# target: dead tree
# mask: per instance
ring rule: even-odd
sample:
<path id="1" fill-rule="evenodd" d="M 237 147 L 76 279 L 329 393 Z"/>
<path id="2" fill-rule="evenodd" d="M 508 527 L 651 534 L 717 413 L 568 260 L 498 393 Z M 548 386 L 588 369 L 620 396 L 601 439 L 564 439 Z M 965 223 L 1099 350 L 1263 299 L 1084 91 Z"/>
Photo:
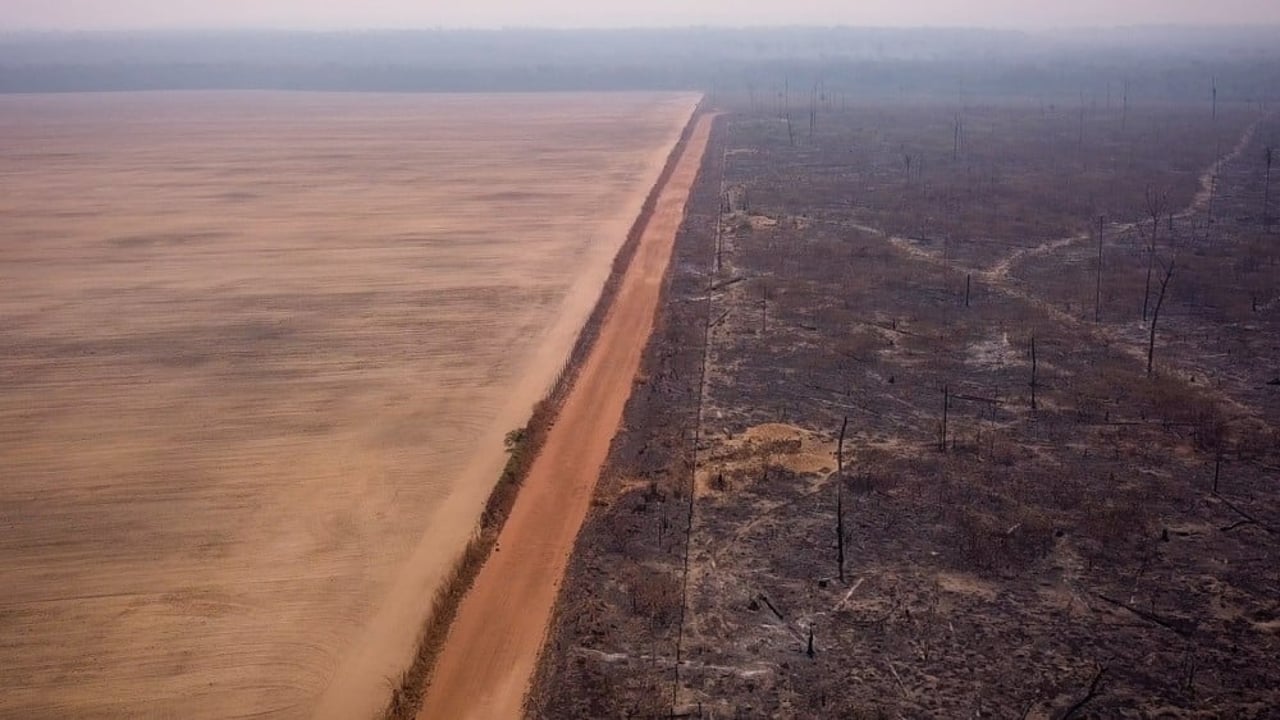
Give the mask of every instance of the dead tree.
<path id="1" fill-rule="evenodd" d="M 1152 374 L 1153 368 L 1154 346 L 1158 316 L 1166 295 L 1166 291 L 1174 271 L 1176 262 L 1172 258 L 1165 270 L 1164 275 L 1160 283 L 1160 291 L 1157 302 L 1154 309 L 1150 329 L 1148 353 L 1147 374 L 1149 378 Z"/>
<path id="2" fill-rule="evenodd" d="M 815 132 L 819 98 L 819 87 L 820 81 L 815 81 L 810 100 L 809 121 L 809 139 L 812 141 Z"/>
<path id="3" fill-rule="evenodd" d="M 1081 90 L 1080 95 L 1079 122 L 1079 135 L 1078 142 L 1079 146 L 1083 147 L 1084 143 L 1085 112 L 1086 108 L 1084 92 Z"/>
<path id="4" fill-rule="evenodd" d="M 1104 219 L 1104 215 L 1099 215 L 1098 222 L 1098 251 L 1096 277 L 1095 302 L 1095 323 L 1100 322 L 1101 276 L 1103 264 L 1103 239 Z"/>
<path id="5" fill-rule="evenodd" d="M 1273 148 L 1268 146 L 1265 150 L 1265 165 L 1264 188 L 1263 211 L 1263 225 L 1267 232 L 1270 232 L 1271 222 L 1271 218 L 1269 212 L 1269 189 L 1270 177 L 1273 160 Z"/>
<path id="6" fill-rule="evenodd" d="M 960 115 L 957 113 L 954 120 L 953 127 L 953 162 L 958 161 L 958 157 L 963 140 L 963 122 Z"/>
<path id="7" fill-rule="evenodd" d="M 945 452 L 947 448 L 947 432 L 949 401 L 950 397 L 949 392 L 949 386 L 944 385 L 943 394 L 943 400 L 942 417 L 939 450 Z"/>
<path id="8" fill-rule="evenodd" d="M 1031 408 L 1033 411 L 1037 409 L 1037 403 L 1036 394 L 1038 383 L 1038 369 L 1035 336 L 1032 334 L 1030 346 L 1031 364 L 1032 367 L 1030 385 L 1031 391 Z"/>
<path id="9" fill-rule="evenodd" d="M 1144 291 L 1144 299 L 1142 317 L 1143 321 L 1147 321 L 1152 276 L 1155 259 L 1155 254 L 1159 223 L 1160 218 L 1168 196 L 1157 192 L 1149 185 L 1145 192 L 1147 211 L 1152 220 L 1151 236 L 1146 236 L 1140 223 L 1136 225 L 1147 243 L 1146 247 L 1148 258 Z"/>
<path id="10" fill-rule="evenodd" d="M 1129 107 L 1129 83 L 1127 79 L 1124 81 L 1122 107 L 1122 125 L 1121 129 L 1123 133 L 1127 127 L 1127 115 Z"/>
<path id="11" fill-rule="evenodd" d="M 972 274 L 966 274 L 965 302 L 965 306 L 967 309 L 970 305 L 971 276 Z"/>
<path id="12" fill-rule="evenodd" d="M 844 482 L 843 467 L 843 448 L 848 422 L 847 415 L 843 420 L 840 432 L 837 451 L 837 463 L 838 467 L 837 474 L 837 548 L 839 575 L 841 583 L 845 583 L 845 537 L 843 517 L 843 486 Z"/>

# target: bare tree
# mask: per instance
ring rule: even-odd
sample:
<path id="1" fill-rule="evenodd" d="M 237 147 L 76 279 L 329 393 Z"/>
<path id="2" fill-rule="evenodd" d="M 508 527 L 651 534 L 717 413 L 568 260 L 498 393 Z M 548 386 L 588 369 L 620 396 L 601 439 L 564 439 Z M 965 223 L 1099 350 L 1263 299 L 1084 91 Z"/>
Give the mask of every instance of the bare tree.
<path id="1" fill-rule="evenodd" d="M 1160 283 L 1160 290 L 1157 302 L 1154 309 L 1150 330 L 1148 353 L 1147 375 L 1151 376 L 1153 369 L 1154 346 L 1158 316 L 1164 300 L 1169 283 L 1174 272 L 1176 262 L 1175 259 L 1171 259 L 1167 266 L 1163 277 Z"/>
<path id="2" fill-rule="evenodd" d="M 809 139 L 812 140 L 815 132 L 818 107 L 820 96 L 820 80 L 815 82 L 811 93 L 809 115 Z"/>
<path id="3" fill-rule="evenodd" d="M 1217 101 L 1218 91 L 1216 83 L 1216 76 L 1213 76 L 1211 81 L 1212 85 L 1212 117 L 1216 122 L 1217 110 Z"/>
<path id="4" fill-rule="evenodd" d="M 1037 409 L 1037 403 L 1036 394 L 1038 383 L 1038 368 L 1035 337 L 1032 334 L 1030 346 L 1031 364 L 1032 368 L 1030 385 L 1031 391 L 1031 408 L 1033 411 Z"/>
<path id="5" fill-rule="evenodd" d="M 1098 249 L 1095 296 L 1095 323 L 1100 322 L 1101 277 L 1103 262 L 1103 240 L 1104 218 L 1103 214 L 1098 216 Z"/>
<path id="6" fill-rule="evenodd" d="M 958 157 L 964 138 L 964 127 L 961 115 L 958 112 L 955 116 L 953 127 L 953 162 L 958 161 Z"/>
<path id="7" fill-rule="evenodd" d="M 1160 217 L 1167 201 L 1167 195 L 1156 191 L 1149 185 L 1145 192 L 1147 211 L 1152 220 L 1151 235 L 1147 237 L 1141 223 L 1137 224 L 1140 233 L 1146 241 L 1146 249 L 1148 257 L 1144 295 L 1142 318 L 1144 322 L 1147 320 L 1156 246 Z"/>
<path id="8" fill-rule="evenodd" d="M 845 416 L 842 422 L 837 449 L 837 532 L 837 548 L 839 576 L 842 585 L 845 581 L 845 536 L 843 516 L 843 487 L 844 483 L 843 464 L 843 447 L 849 418 Z"/>
<path id="9" fill-rule="evenodd" d="M 1085 111 L 1086 107 L 1084 93 L 1081 89 L 1080 96 L 1079 119 L 1079 131 L 1078 144 L 1083 148 L 1084 142 Z"/>
<path id="10" fill-rule="evenodd" d="M 950 395 L 949 390 L 949 386 L 944 385 L 943 392 L 943 403 L 941 429 L 939 441 L 939 450 L 945 452 L 947 448 L 948 415 Z"/>
<path id="11" fill-rule="evenodd" d="M 1124 82 L 1122 106 L 1122 124 L 1121 129 L 1123 133 L 1127 128 L 1127 117 L 1129 106 L 1129 83 L 1127 79 Z"/>
<path id="12" fill-rule="evenodd" d="M 1263 213 L 1263 224 L 1265 229 L 1270 233 L 1271 219 L 1269 212 L 1269 188 L 1270 178 L 1273 161 L 1274 148 L 1269 146 L 1265 148 L 1265 165 L 1264 188 Z"/>

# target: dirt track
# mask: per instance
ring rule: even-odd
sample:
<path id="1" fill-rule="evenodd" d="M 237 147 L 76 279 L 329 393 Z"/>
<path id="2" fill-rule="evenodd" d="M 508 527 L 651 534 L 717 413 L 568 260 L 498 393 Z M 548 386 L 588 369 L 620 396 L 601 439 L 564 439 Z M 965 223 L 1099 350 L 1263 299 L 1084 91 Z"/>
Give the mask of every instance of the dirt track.
<path id="1" fill-rule="evenodd" d="M 690 190 L 696 178 L 709 137 L 711 116 L 700 117 L 643 233 L 616 300 L 540 454 L 529 474 L 494 551 L 462 604 L 432 678 L 419 719 L 430 720 L 437 718 L 520 718 L 525 691 L 536 662 L 566 563 L 618 425 L 652 327 L 663 280 Z"/>

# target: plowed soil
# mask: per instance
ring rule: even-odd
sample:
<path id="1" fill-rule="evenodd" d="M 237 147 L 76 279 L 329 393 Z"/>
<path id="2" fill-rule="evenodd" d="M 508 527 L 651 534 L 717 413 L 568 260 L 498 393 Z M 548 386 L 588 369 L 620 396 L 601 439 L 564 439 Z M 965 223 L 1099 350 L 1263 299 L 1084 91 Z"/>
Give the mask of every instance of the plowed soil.
<path id="1" fill-rule="evenodd" d="M 437 583 L 467 539 L 504 460 L 501 442 L 554 380 L 609 271 L 610 263 L 697 100 L 677 94 L 405 96 L 240 93 L 13 96 L 0 100 L 0 553 L 0 717 L 372 717 L 407 659 Z"/>

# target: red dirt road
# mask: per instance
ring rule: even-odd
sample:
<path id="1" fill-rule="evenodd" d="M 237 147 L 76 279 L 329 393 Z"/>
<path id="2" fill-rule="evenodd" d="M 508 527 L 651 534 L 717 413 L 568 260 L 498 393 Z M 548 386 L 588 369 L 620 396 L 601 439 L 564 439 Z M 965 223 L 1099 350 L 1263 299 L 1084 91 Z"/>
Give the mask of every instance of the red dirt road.
<path id="1" fill-rule="evenodd" d="M 690 192 L 706 150 L 713 117 L 699 117 L 687 143 L 658 199 L 613 305 L 541 451 L 530 470 L 493 552 L 461 605 L 429 683 L 419 720 L 518 719 L 573 544 L 583 521 L 600 472 L 617 429 L 653 325 L 663 281 Z"/>

